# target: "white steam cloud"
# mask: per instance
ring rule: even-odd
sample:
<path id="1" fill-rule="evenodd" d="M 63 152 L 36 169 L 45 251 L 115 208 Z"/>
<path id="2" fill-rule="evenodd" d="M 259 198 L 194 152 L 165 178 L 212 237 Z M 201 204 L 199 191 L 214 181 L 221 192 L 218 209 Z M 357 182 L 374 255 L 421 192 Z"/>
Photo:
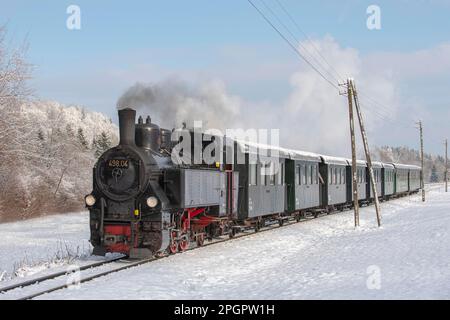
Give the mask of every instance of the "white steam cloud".
<path id="1" fill-rule="evenodd" d="M 209 128 L 217 128 L 223 130 L 230 128 L 253 128 L 280 129 L 280 143 L 285 147 L 344 156 L 349 156 L 350 148 L 347 97 L 339 95 L 336 89 L 317 75 L 307 64 L 303 63 L 291 76 L 292 93 L 278 105 L 245 101 L 241 98 L 228 93 L 223 82 L 218 80 L 192 85 L 177 79 L 170 79 L 154 84 L 137 83 L 126 91 L 118 101 L 118 108 L 131 107 L 138 109 L 138 113 L 149 114 L 161 125 L 167 127 L 178 126 L 183 122 L 191 123 L 195 120 L 201 120 Z M 389 70 L 367 68 L 364 60 L 356 49 L 343 48 L 330 36 L 312 43 L 306 42 L 301 45 L 312 53 L 316 47 L 343 78 L 353 77 L 359 90 L 366 124 L 369 134 L 381 124 L 380 113 L 395 116 L 396 96 L 396 85 Z M 373 111 L 375 106 L 366 104 L 365 96 L 369 96 L 395 109 Z M 265 92 L 261 92 L 261 99 L 265 99 Z"/>

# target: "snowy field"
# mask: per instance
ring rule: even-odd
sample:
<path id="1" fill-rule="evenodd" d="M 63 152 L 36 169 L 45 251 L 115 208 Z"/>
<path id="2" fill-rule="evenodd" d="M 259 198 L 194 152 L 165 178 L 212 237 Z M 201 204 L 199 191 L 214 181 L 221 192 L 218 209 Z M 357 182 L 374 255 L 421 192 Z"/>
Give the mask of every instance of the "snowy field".
<path id="1" fill-rule="evenodd" d="M 8 280 L 14 277 L 24 277 L 32 275 L 36 273 L 63 266 L 75 258 L 80 263 L 88 259 L 91 252 L 91 246 L 89 242 L 89 222 L 87 212 L 60 215 L 56 215 L 11 223 L 0 224 L 0 233 L 2 240 L 0 243 L 0 286 L 2 285 L 1 280 Z"/>
<path id="2" fill-rule="evenodd" d="M 418 195 L 408 197 L 382 204 L 383 228 L 377 228 L 374 207 L 361 209 L 361 227 L 356 230 L 353 226 L 353 211 L 348 211 L 218 244 L 176 255 L 134 268 L 113 274 L 82 284 L 79 289 L 63 290 L 44 295 L 41 299 L 372 299 L 450 299 L 450 193 L 444 194 L 442 186 L 436 185 L 427 194 L 427 202 L 423 204 Z M 47 256 L 52 257 L 58 252 L 59 242 L 68 243 L 73 248 L 79 247 L 88 251 L 88 223 L 86 214 L 73 214 L 10 224 L 0 225 L 0 233 L 7 235 L 8 242 L 0 246 L 1 269 L 11 268 L 14 260 L 21 261 L 24 256 L 37 261 Z"/>

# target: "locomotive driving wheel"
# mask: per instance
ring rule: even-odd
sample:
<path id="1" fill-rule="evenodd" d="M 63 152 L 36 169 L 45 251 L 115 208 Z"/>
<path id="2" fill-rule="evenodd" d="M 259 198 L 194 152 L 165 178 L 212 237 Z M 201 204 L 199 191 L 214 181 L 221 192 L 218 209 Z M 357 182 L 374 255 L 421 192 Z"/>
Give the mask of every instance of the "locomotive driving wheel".
<path id="1" fill-rule="evenodd" d="M 168 248 L 170 253 L 172 254 L 176 254 L 177 253 L 178 245 L 176 239 L 177 234 L 176 231 L 172 231 L 171 236 L 171 238 L 170 243 Z"/>
<path id="2" fill-rule="evenodd" d="M 180 251 L 182 252 L 186 251 L 189 247 L 189 240 L 187 235 L 183 235 L 179 242 L 178 246 Z"/>
<path id="3" fill-rule="evenodd" d="M 203 233 L 199 233 L 196 237 L 196 242 L 198 247 L 199 247 L 203 246 L 205 238 Z"/>

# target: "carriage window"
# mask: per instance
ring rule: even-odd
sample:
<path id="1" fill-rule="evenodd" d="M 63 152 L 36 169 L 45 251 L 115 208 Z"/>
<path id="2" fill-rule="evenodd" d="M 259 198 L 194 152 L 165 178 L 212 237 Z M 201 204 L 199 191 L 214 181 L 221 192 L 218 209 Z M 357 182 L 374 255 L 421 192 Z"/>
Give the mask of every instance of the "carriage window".
<path id="1" fill-rule="evenodd" d="M 284 163 L 281 163 L 279 167 L 279 169 L 277 175 L 277 184 L 279 185 L 283 185 L 284 183 Z"/>
<path id="2" fill-rule="evenodd" d="M 308 178 L 310 169 L 308 165 L 305 165 L 303 166 L 304 170 L 302 178 L 303 185 L 304 184 L 306 185 L 309 184 L 309 178 Z"/>
<path id="3" fill-rule="evenodd" d="M 318 165 L 315 166 L 316 176 L 315 174 L 316 178 L 316 184 L 319 184 L 319 174 L 320 176 Z"/>
<path id="4" fill-rule="evenodd" d="M 314 175 L 313 171 L 313 167 L 311 164 L 309 167 L 309 174 L 308 176 L 310 181 L 309 181 L 311 185 L 314 183 L 313 180 L 313 173 Z"/>
<path id="5" fill-rule="evenodd" d="M 255 164 L 250 164 L 250 175 L 249 184 L 253 186 L 257 184 L 257 165 Z"/>
<path id="6" fill-rule="evenodd" d="M 266 172 L 267 174 L 267 169 L 264 163 L 259 165 L 260 169 L 260 185 L 267 185 L 268 182 Z"/>
<path id="7" fill-rule="evenodd" d="M 333 168 L 329 167 L 328 172 L 328 184 L 330 184 L 331 186 L 332 182 L 332 169 Z"/>
<path id="8" fill-rule="evenodd" d="M 317 169 L 316 165 L 313 165 L 312 170 L 313 168 L 312 173 L 312 182 L 313 184 L 317 184 L 318 183 L 317 180 Z"/>
<path id="9" fill-rule="evenodd" d="M 338 181 L 338 168 L 334 168 L 334 184 L 338 185 L 336 184 L 340 183 Z"/>
<path id="10" fill-rule="evenodd" d="M 302 171 L 301 180 L 303 185 L 306 185 L 307 183 L 307 178 L 306 180 L 307 175 L 306 168 L 307 170 L 307 166 L 305 165 L 301 165 Z"/>
<path id="11" fill-rule="evenodd" d="M 296 165 L 295 172 L 295 185 L 300 185 L 300 166 L 298 165 Z"/>
<path id="12" fill-rule="evenodd" d="M 345 168 L 342 168 L 341 174 L 341 178 L 342 184 L 343 184 L 347 183 L 345 181 Z"/>
<path id="13" fill-rule="evenodd" d="M 269 185 L 273 186 L 274 184 L 275 186 L 275 173 L 274 175 L 271 171 L 270 173 L 267 177 L 269 178 Z"/>

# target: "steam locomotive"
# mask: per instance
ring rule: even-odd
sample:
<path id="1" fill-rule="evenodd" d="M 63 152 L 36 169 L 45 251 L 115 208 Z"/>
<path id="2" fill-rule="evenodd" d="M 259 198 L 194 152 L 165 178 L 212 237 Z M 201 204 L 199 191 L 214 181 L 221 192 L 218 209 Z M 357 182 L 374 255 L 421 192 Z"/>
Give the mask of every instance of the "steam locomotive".
<path id="1" fill-rule="evenodd" d="M 93 169 L 93 191 L 84 198 L 90 213 L 90 240 L 94 248 L 93 255 L 104 255 L 109 252 L 121 253 L 133 258 L 144 258 L 167 253 L 173 254 L 187 250 L 194 243 L 201 247 L 204 242 L 225 235 L 233 237 L 242 230 L 252 228 L 257 232 L 268 223 L 277 223 L 281 226 L 286 220 L 294 218 L 299 221 L 309 215 L 316 217 L 320 214 L 351 207 L 353 202 L 350 160 L 271 146 L 257 144 L 233 138 L 220 137 L 185 129 L 181 132 L 160 128 L 147 117 L 145 124 L 141 116 L 136 124 L 136 111 L 129 108 L 118 110 L 119 117 L 120 143 L 100 156 Z M 420 167 L 397 164 L 374 163 L 373 167 L 378 195 L 383 200 L 418 192 L 420 188 Z M 370 186 L 367 166 L 364 161 L 359 161 L 357 170 L 358 190 L 358 201 L 362 204 L 370 204 L 374 199 L 374 193 Z M 214 161 L 203 159 L 192 161 L 198 153 L 204 154 L 208 149 Z M 184 148 L 178 148 L 184 140 Z M 200 141 L 199 147 L 192 141 Z"/>

